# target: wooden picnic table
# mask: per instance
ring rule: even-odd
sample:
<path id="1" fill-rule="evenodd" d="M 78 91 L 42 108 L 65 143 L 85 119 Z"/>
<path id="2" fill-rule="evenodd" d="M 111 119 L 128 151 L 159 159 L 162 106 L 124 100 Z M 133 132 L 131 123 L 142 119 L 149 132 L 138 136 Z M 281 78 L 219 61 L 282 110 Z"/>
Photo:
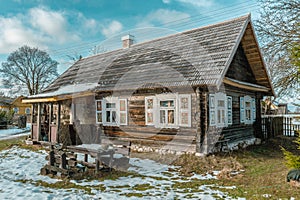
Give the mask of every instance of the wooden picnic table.
<path id="1" fill-rule="evenodd" d="M 79 153 L 84 154 L 84 160 L 81 164 L 88 165 L 88 155 L 95 158 L 95 164 L 96 162 L 95 170 L 99 172 L 99 168 L 100 164 L 106 164 L 111 170 L 113 158 L 115 151 L 114 149 L 107 146 L 108 145 L 92 144 L 85 144 L 83 145 L 71 146 L 67 146 L 67 151 L 71 151 L 75 153 Z M 108 163 L 104 163 L 103 160 L 108 161 Z"/>

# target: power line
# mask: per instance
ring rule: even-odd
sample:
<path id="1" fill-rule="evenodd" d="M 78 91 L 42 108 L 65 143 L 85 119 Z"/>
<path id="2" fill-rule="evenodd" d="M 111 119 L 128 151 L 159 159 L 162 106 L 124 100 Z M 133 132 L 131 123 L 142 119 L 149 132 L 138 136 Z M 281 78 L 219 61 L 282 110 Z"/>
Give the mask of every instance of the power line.
<path id="1" fill-rule="evenodd" d="M 205 20 L 205 25 L 211 22 L 215 21 L 216 18 L 232 16 L 232 13 L 246 9 L 251 9 L 255 12 L 258 8 L 256 3 L 250 3 L 244 2 L 242 3 L 233 5 L 229 8 L 227 7 L 220 9 L 216 9 L 209 11 L 201 13 L 203 15 L 196 15 L 189 17 L 171 21 L 163 24 L 160 28 L 170 29 L 178 31 L 182 31 L 185 27 L 189 28 L 193 27 L 193 28 L 197 27 L 196 24 L 199 26 L 199 22 L 204 22 Z M 87 52 L 94 47 L 100 45 L 98 44 L 103 44 L 103 40 L 97 40 L 84 42 L 68 47 L 55 50 L 49 50 L 54 55 L 58 55 L 55 57 L 61 58 L 66 57 L 71 54 L 83 52 Z M 147 38 L 153 38 L 154 35 L 159 34 L 161 30 L 153 31 L 150 33 L 146 31 L 143 35 Z M 109 45 L 104 46 L 108 49 L 116 46 L 120 42 L 115 41 Z"/>

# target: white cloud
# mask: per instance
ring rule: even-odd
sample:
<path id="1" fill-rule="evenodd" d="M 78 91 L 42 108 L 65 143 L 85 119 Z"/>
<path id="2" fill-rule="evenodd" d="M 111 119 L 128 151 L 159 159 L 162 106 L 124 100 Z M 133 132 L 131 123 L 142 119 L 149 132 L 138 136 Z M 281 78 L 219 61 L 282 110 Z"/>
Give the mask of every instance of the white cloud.
<path id="1" fill-rule="evenodd" d="M 214 1 L 212 0 L 176 0 L 179 2 L 192 5 L 192 6 L 203 7 L 210 7 L 210 6 L 214 5 Z"/>
<path id="2" fill-rule="evenodd" d="M 0 53 L 4 54 L 9 53 L 10 53 L 15 50 L 17 50 L 20 46 L 25 45 L 34 46 L 38 46 L 41 48 L 47 48 L 41 42 L 47 38 L 42 38 L 41 36 L 36 34 L 33 30 L 28 28 L 24 26 L 21 19 L 19 19 L 16 17 L 8 18 L 0 17 Z"/>
<path id="3" fill-rule="evenodd" d="M 56 12 L 39 7 L 30 9 L 27 13 L 23 14 L 17 13 L 13 16 L 9 17 L 5 17 L 0 15 L 0 54 L 8 54 L 22 46 L 27 45 L 39 48 L 45 50 L 55 42 L 56 43 L 64 44 L 80 40 L 79 36 L 74 32 L 69 31 L 68 28 L 69 26 L 66 13 Z M 91 20 L 87 22 L 87 26 L 94 26 L 95 21 Z"/>
<path id="4" fill-rule="evenodd" d="M 30 16 L 30 21 L 33 27 L 38 28 L 41 32 L 45 33 L 54 39 L 58 40 L 58 42 L 62 43 L 66 42 L 70 40 L 77 40 L 78 38 L 77 34 L 72 34 L 67 31 L 67 25 L 68 25 L 67 21 L 61 12 L 56 12 L 44 9 L 45 8 L 33 8 L 29 10 Z"/>
<path id="5" fill-rule="evenodd" d="M 103 28 L 102 29 L 102 33 L 105 37 L 109 37 L 119 32 L 123 29 L 123 25 L 118 21 L 114 20 L 110 23 L 109 24 L 109 25 Z"/>
<path id="6" fill-rule="evenodd" d="M 163 3 L 168 4 L 172 1 L 170 0 L 162 0 Z"/>
<path id="7" fill-rule="evenodd" d="M 172 22 L 173 25 L 177 23 L 175 22 L 178 21 L 178 23 L 181 23 L 185 21 L 189 21 L 190 19 L 190 15 L 186 13 L 177 11 L 175 10 L 161 9 L 159 9 L 150 13 L 142 20 L 137 24 L 137 27 L 141 28 L 142 27 L 149 27 L 154 26 L 154 23 L 157 23 L 165 25 L 166 24 Z"/>

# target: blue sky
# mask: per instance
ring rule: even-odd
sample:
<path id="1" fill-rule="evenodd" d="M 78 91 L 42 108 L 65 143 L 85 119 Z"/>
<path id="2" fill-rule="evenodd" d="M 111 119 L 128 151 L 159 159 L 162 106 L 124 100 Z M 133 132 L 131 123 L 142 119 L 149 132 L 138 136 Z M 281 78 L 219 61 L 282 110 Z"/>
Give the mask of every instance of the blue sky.
<path id="1" fill-rule="evenodd" d="M 96 46 L 98 52 L 107 51 L 121 47 L 120 37 L 129 33 L 135 35 L 136 42 L 140 42 L 165 35 L 174 33 L 244 15 L 251 12 L 253 19 L 258 17 L 257 13 L 259 6 L 255 0 L 244 1 L 242 0 L 61 0 L 0 0 L 0 62 L 5 61 L 9 54 L 23 45 L 27 45 L 37 47 L 48 52 L 53 59 L 57 60 L 60 64 L 58 69 L 60 74 L 71 64 L 69 56 L 73 57 L 81 55 L 85 57 L 91 55 Z"/>

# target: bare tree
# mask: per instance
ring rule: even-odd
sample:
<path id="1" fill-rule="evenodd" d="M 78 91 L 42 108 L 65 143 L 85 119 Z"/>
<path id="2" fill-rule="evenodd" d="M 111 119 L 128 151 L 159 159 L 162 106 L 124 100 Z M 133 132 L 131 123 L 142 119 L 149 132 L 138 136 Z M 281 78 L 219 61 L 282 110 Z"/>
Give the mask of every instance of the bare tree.
<path id="1" fill-rule="evenodd" d="M 295 50 L 300 41 L 300 0 L 257 0 L 261 3 L 260 19 L 256 23 L 259 38 L 262 44 L 264 56 L 267 61 L 273 83 L 279 97 L 286 95 L 293 96 L 297 95 L 297 90 L 299 90 L 299 74 L 300 70 L 294 60 L 299 60 L 299 47 L 295 55 Z"/>
<path id="2" fill-rule="evenodd" d="M 1 74 L 4 75 L 4 83 L 11 85 L 15 85 L 24 86 L 28 88 L 29 95 L 33 95 L 37 94 L 47 86 L 52 80 L 58 76 L 57 69 L 58 62 L 51 59 L 49 55 L 44 51 L 42 51 L 37 48 L 32 48 L 28 46 L 22 46 L 17 50 L 9 55 L 6 62 L 3 62 L 0 71 Z"/>

